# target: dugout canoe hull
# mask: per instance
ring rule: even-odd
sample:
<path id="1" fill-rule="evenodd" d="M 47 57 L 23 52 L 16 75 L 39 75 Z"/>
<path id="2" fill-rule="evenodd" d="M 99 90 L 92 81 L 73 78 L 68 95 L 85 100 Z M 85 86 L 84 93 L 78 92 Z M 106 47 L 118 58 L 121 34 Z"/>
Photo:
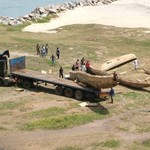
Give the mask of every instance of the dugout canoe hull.
<path id="1" fill-rule="evenodd" d="M 109 75 L 106 71 L 103 71 L 96 69 L 92 66 L 90 66 L 89 69 L 89 73 L 93 75 L 98 75 L 102 76 Z"/>
<path id="2" fill-rule="evenodd" d="M 141 89 L 145 88 L 150 87 L 150 82 L 142 81 L 135 81 L 123 78 L 119 78 L 118 80 L 120 85 L 122 85 L 128 87 L 137 89 Z"/>
<path id="3" fill-rule="evenodd" d="M 104 62 L 101 66 L 101 71 L 108 71 L 115 68 L 119 67 L 136 59 L 137 59 L 136 55 L 132 54 L 125 54 L 127 55 L 123 55 L 119 57 L 113 58 L 115 59 L 110 60 L 105 63 Z"/>
<path id="4" fill-rule="evenodd" d="M 86 85 L 87 86 L 92 87 L 92 88 L 100 90 L 100 89 L 109 88 L 116 86 L 118 83 L 118 81 L 115 81 L 113 80 L 113 76 L 103 76 L 91 75 L 87 73 L 79 71 L 71 71 L 70 74 L 70 79 L 74 81 L 77 80 L 75 81 L 80 82 Z"/>
<path id="5" fill-rule="evenodd" d="M 145 69 L 144 68 L 144 72 L 149 75 L 150 75 L 150 71 L 149 71 Z"/>

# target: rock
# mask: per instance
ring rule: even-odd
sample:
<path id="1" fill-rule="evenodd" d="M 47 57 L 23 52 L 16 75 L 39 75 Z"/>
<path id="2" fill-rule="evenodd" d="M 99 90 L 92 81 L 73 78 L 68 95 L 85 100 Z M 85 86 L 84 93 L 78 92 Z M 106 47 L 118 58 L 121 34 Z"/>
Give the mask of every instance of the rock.
<path id="1" fill-rule="evenodd" d="M 40 14 L 44 14 L 46 10 L 45 9 L 44 7 L 40 7 L 39 10 Z"/>
<path id="2" fill-rule="evenodd" d="M 57 12 L 57 10 L 55 9 L 50 8 L 49 10 L 48 10 L 50 14 L 54 14 L 52 13 L 56 14 Z"/>
<path id="3" fill-rule="evenodd" d="M 23 19 L 28 19 L 29 17 L 29 15 L 25 15 L 24 14 Z"/>
<path id="4" fill-rule="evenodd" d="M 0 16 L 0 23 L 7 25 L 15 26 L 18 25 L 25 23 L 23 22 L 28 22 L 32 23 L 32 20 L 37 20 L 47 16 L 50 14 L 55 14 L 60 13 L 67 10 L 74 9 L 76 7 L 90 6 L 94 6 L 98 4 L 98 3 L 107 4 L 111 3 L 115 1 L 118 1 L 116 0 L 81 0 L 83 1 L 66 2 L 62 4 L 58 5 L 48 5 L 44 7 L 38 7 L 29 14 L 27 14 L 23 16 L 18 18 L 14 18 L 5 16 Z"/>

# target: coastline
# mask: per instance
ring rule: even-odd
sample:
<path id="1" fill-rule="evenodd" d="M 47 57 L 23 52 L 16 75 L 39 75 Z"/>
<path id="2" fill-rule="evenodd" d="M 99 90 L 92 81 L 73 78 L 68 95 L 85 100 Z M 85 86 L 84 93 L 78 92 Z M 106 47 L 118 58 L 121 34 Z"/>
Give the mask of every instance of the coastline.
<path id="1" fill-rule="evenodd" d="M 150 25 L 148 20 L 150 20 L 150 10 L 148 10 L 146 6 L 140 4 L 140 0 L 135 0 L 137 1 L 131 0 L 117 0 L 119 1 L 114 1 L 113 3 L 106 5 L 101 4 L 103 3 L 99 3 L 95 6 L 76 7 L 75 9 L 64 11 L 66 12 L 59 13 L 57 18 L 53 18 L 49 23 L 34 23 L 24 28 L 22 31 L 30 32 L 34 32 L 39 33 L 37 32 L 52 33 L 56 33 L 56 29 L 66 25 L 81 24 L 95 24 L 108 25 L 117 27 L 138 28 L 150 28 Z"/>
<path id="2" fill-rule="evenodd" d="M 43 18 L 48 17 L 53 17 L 51 16 L 56 15 L 62 12 L 64 12 L 68 10 L 72 10 L 76 8 L 76 7 L 93 6 L 94 6 L 100 3 L 104 4 L 108 4 L 118 0 L 77 0 L 75 1 L 67 2 L 60 4 L 52 5 L 48 5 L 44 7 L 38 7 L 34 9 L 36 10 L 31 11 L 31 13 L 24 15 L 25 16 L 15 18 L 6 16 L 0 16 L 0 23 L 7 25 L 16 26 L 21 25 L 27 22 L 33 23 L 33 21 L 36 21 Z"/>

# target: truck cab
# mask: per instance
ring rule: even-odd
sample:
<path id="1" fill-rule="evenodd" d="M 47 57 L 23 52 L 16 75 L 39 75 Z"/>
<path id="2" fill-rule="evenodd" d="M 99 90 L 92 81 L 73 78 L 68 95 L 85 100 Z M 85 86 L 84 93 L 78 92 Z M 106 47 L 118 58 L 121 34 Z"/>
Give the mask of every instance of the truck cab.
<path id="1" fill-rule="evenodd" d="M 0 86 L 4 85 L 8 85 L 10 83 L 14 82 L 14 78 L 11 77 L 11 73 L 17 70 L 24 69 L 25 67 L 25 58 L 24 56 L 15 58 L 10 58 L 9 50 L 7 50 L 2 53 L 0 53 Z"/>
<path id="2" fill-rule="evenodd" d="M 0 54 L 0 85 L 4 85 L 5 80 L 8 76 L 8 58 L 10 57 L 9 52 L 7 49 L 5 52 L 4 50 L 4 52 Z"/>

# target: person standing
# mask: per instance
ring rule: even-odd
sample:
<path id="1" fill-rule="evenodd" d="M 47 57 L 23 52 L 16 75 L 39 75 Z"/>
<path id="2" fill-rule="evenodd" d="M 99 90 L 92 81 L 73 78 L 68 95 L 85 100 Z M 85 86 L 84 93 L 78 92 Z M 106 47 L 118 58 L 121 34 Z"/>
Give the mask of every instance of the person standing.
<path id="1" fill-rule="evenodd" d="M 76 69 L 76 65 L 75 67 L 74 63 L 71 69 L 73 71 L 77 70 Z"/>
<path id="2" fill-rule="evenodd" d="M 54 55 L 52 53 L 52 56 L 50 57 L 52 64 L 53 67 L 55 65 L 55 61 L 56 59 Z"/>
<path id="3" fill-rule="evenodd" d="M 78 58 L 75 64 L 76 70 L 79 71 L 79 60 Z"/>
<path id="4" fill-rule="evenodd" d="M 134 68 L 136 71 L 139 65 L 138 59 L 135 59 L 133 63 L 134 64 Z"/>
<path id="5" fill-rule="evenodd" d="M 60 57 L 60 50 L 58 46 L 56 50 L 57 59 L 61 58 Z"/>
<path id="6" fill-rule="evenodd" d="M 84 56 L 81 60 L 81 71 L 85 72 L 86 70 L 85 61 Z"/>
<path id="7" fill-rule="evenodd" d="M 90 64 L 89 60 L 87 60 L 86 65 L 86 72 L 89 73 Z"/>
<path id="8" fill-rule="evenodd" d="M 46 55 L 48 55 L 48 53 L 49 45 L 47 44 L 46 43 L 45 48 Z"/>
<path id="9" fill-rule="evenodd" d="M 60 67 L 59 72 L 59 78 L 63 78 L 63 69 L 64 68 Z"/>
<path id="10" fill-rule="evenodd" d="M 36 51 L 37 55 L 40 55 L 40 45 L 38 43 L 36 46 Z"/>
<path id="11" fill-rule="evenodd" d="M 113 80 L 116 81 L 118 80 L 118 76 L 116 72 L 117 71 L 114 71 L 113 76 Z"/>
<path id="12" fill-rule="evenodd" d="M 111 86 L 110 92 L 109 90 L 109 94 L 111 98 L 111 102 L 109 103 L 113 103 L 113 97 L 115 94 L 115 92 L 113 88 Z"/>
<path id="13" fill-rule="evenodd" d="M 42 45 L 41 52 L 41 57 L 46 57 L 46 52 L 45 45 Z"/>

